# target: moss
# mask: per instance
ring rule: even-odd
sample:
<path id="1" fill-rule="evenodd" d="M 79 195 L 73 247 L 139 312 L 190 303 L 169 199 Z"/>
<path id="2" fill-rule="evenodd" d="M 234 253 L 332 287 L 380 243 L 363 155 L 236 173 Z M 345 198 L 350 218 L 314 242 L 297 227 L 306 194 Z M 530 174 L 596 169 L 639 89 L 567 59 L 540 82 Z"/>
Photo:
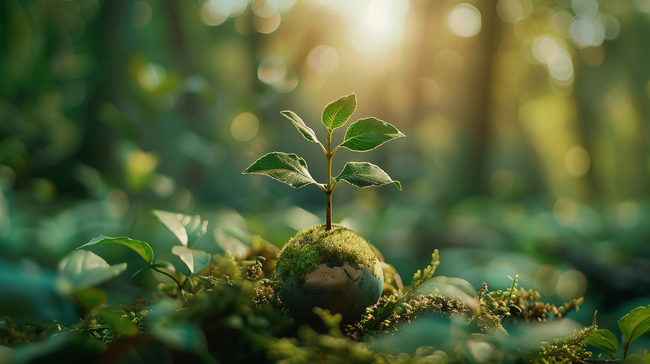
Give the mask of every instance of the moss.
<path id="1" fill-rule="evenodd" d="M 373 248 L 357 233 L 343 226 L 335 225 L 328 232 L 325 225 L 316 225 L 299 232 L 285 245 L 278 256 L 277 265 L 279 269 L 279 278 L 283 281 L 291 275 L 298 282 L 304 282 L 306 275 L 317 269 L 319 263 L 324 260 L 349 265 L 357 269 L 368 268 L 376 277 L 375 267 L 377 260 L 377 256 Z"/>

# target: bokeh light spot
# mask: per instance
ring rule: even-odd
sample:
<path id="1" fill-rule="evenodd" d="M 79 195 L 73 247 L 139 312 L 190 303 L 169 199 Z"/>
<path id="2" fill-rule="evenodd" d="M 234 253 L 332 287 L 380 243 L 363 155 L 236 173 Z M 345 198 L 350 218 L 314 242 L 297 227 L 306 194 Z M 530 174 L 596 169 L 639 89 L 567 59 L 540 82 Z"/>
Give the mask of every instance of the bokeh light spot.
<path id="1" fill-rule="evenodd" d="M 227 20 L 230 14 L 230 9 L 228 1 L 218 0 L 207 0 L 203 5 L 200 11 L 200 15 L 201 21 L 205 24 L 209 26 L 216 26 L 221 24 Z"/>
<path id="2" fill-rule="evenodd" d="M 107 195 L 106 200 L 108 204 L 108 209 L 111 214 L 115 219 L 119 219 L 125 215 L 129 208 L 129 201 L 128 197 L 126 193 L 120 190 L 113 190 Z"/>
<path id="3" fill-rule="evenodd" d="M 531 13 L 533 9 L 533 5 L 531 0 L 499 0 L 497 4 L 497 12 L 500 17 L 505 21 L 509 23 L 514 23 L 519 20 L 528 17 Z"/>
<path id="4" fill-rule="evenodd" d="M 255 137 L 258 132 L 259 128 L 259 122 L 257 118 L 253 113 L 246 112 L 237 116 L 233 121 L 231 125 L 231 133 L 234 139 L 238 141 L 247 141 Z"/>
<path id="5" fill-rule="evenodd" d="M 465 3 L 461 3 L 452 9 L 448 17 L 447 22 L 450 30 L 455 34 L 462 37 L 472 37 L 479 33 L 481 28 L 481 15 L 479 11 L 475 6 Z"/>
<path id="6" fill-rule="evenodd" d="M 556 201 L 553 210 L 553 216 L 556 222 L 560 225 L 566 227 L 571 226 L 575 222 L 577 215 L 578 207 L 576 203 L 570 198 L 562 197 Z"/>
<path id="7" fill-rule="evenodd" d="M 271 85 L 279 84 L 284 79 L 287 74 L 287 68 L 284 59 L 281 57 L 276 55 L 272 55 L 265 58 L 260 64 L 257 72 L 259 80 L 266 84 Z"/>
<path id="8" fill-rule="evenodd" d="M 264 17 L 256 16 L 254 18 L 253 25 L 255 29 L 260 33 L 265 34 L 269 34 L 275 31 L 279 26 L 281 22 L 281 18 L 280 14 L 276 12 L 276 13 L 268 17 Z"/>
<path id="9" fill-rule="evenodd" d="M 453 50 L 449 49 L 444 49 L 437 53 L 434 59 L 434 65 L 437 73 L 444 77 L 448 79 L 453 79 L 457 77 L 462 73 L 463 67 L 463 60 L 460 54 Z"/>
<path id="10" fill-rule="evenodd" d="M 325 45 L 320 45 L 313 48 L 310 52 L 307 57 L 307 63 L 310 69 L 318 73 L 332 73 L 339 65 L 339 55 L 337 51 L 333 48 L 329 46 Z"/>
<path id="11" fill-rule="evenodd" d="M 144 1 L 140 0 L 133 3 L 133 9 L 132 28 L 140 28 L 146 25 L 150 20 L 152 16 L 152 9 L 150 5 Z"/>
<path id="12" fill-rule="evenodd" d="M 579 146 L 574 146 L 566 153 L 565 160 L 565 165 L 568 172 L 573 176 L 577 178 L 582 176 L 586 174 L 589 169 L 591 164 L 591 160 L 589 154 L 583 147 Z"/>
<path id="13" fill-rule="evenodd" d="M 557 292 L 557 282 L 561 275 L 560 269 L 555 266 L 550 264 L 546 264 L 539 267 L 536 272 L 534 276 L 533 283 L 534 288 L 542 294 L 545 295 L 555 295 Z"/>
<path id="14" fill-rule="evenodd" d="M 565 300 L 569 300 L 581 297 L 586 293 L 587 285 L 587 280 L 585 276 L 582 272 L 578 270 L 573 269 L 565 272 L 559 277 L 557 284 L 557 293 L 559 297 Z"/>

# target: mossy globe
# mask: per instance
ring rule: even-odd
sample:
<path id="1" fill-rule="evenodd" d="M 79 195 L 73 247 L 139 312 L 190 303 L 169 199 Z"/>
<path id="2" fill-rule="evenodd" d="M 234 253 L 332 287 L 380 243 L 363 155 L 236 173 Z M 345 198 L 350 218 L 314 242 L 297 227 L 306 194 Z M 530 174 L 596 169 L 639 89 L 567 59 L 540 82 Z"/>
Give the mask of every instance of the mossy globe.
<path id="1" fill-rule="evenodd" d="M 283 247 L 278 257 L 276 276 L 279 284 L 277 294 L 283 306 L 298 318 L 309 318 L 312 314 L 314 306 L 330 310 L 332 314 L 341 313 L 344 322 L 359 319 L 367 307 L 376 303 L 381 295 L 384 281 L 381 267 L 374 249 L 357 233 L 343 226 L 334 225 L 328 232 L 325 225 L 316 225 L 299 232 Z"/>

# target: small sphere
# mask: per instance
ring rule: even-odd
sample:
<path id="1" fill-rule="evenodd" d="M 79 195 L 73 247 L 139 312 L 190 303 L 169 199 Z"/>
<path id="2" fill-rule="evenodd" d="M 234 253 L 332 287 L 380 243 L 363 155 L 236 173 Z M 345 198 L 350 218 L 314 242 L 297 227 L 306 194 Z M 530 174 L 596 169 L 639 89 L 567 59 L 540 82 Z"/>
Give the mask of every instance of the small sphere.
<path id="1" fill-rule="evenodd" d="M 344 322 L 360 319 L 366 308 L 376 303 L 381 295 L 384 281 L 382 269 L 374 249 L 357 233 L 342 226 L 335 225 L 327 232 L 325 225 L 317 225 L 299 232 L 284 246 L 278 257 L 276 274 L 279 284 L 277 294 L 284 307 L 298 318 L 311 318 L 314 306 L 329 310 L 332 314 L 341 313 Z"/>

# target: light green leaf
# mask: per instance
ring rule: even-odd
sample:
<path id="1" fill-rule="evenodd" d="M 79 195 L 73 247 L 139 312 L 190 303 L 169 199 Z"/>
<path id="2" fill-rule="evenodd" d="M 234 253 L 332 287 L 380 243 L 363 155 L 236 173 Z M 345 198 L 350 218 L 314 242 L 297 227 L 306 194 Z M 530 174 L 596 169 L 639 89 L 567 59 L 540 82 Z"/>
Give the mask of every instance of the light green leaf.
<path id="1" fill-rule="evenodd" d="M 155 254 L 152 248 L 148 243 L 137 240 L 131 239 L 127 237 L 109 237 L 102 235 L 93 239 L 89 242 L 76 249 L 99 244 L 113 244 L 122 245 L 127 247 L 139 254 L 148 264 L 152 264 L 155 259 Z"/>
<path id="2" fill-rule="evenodd" d="M 183 246 L 191 246 L 207 232 L 208 221 L 202 221 L 199 215 L 192 216 L 159 210 L 153 210 L 153 212 L 160 221 L 176 236 Z"/>
<path id="3" fill-rule="evenodd" d="M 127 264 L 123 263 L 111 266 L 102 258 L 90 251 L 76 250 L 65 257 L 59 262 L 56 280 L 57 291 L 66 294 L 92 287 L 111 279 L 118 275 L 127 268 Z"/>
<path id="4" fill-rule="evenodd" d="M 615 355 L 618 349 L 618 342 L 616 337 L 611 331 L 604 329 L 598 329 L 600 330 L 595 330 L 589 335 L 585 341 L 587 344 L 604 350 L 608 352 L 612 358 L 616 360 Z"/>
<path id="5" fill-rule="evenodd" d="M 174 246 L 172 249 L 172 253 L 180 257 L 180 258 L 188 267 L 192 273 L 193 273 L 205 267 L 209 263 L 211 258 L 211 254 L 204 252 L 206 251 L 192 249 L 182 246 Z"/>
<path id="6" fill-rule="evenodd" d="M 370 117 L 370 118 L 361 119 L 351 124 L 346 131 L 344 141 L 341 146 L 354 151 L 369 151 L 374 149 L 386 142 L 399 137 L 404 137 L 404 134 L 400 132 L 397 128 L 390 124 L 378 119 Z"/>
<path id="7" fill-rule="evenodd" d="M 328 104 L 324 109 L 322 115 L 322 122 L 328 129 L 332 130 L 342 126 L 346 123 L 349 118 L 356 110 L 356 95 L 355 93 L 342 97 Z"/>
<path id="8" fill-rule="evenodd" d="M 100 309 L 96 311 L 97 314 L 106 320 L 113 330 L 116 335 L 133 336 L 137 335 L 139 333 L 139 329 L 130 319 L 119 313 Z"/>
<path id="9" fill-rule="evenodd" d="M 280 152 L 272 152 L 261 157 L 243 172 L 245 174 L 263 174 L 295 188 L 299 188 L 312 183 L 318 183 L 310 176 L 305 160 L 293 153 L 289 154 Z"/>
<path id="10" fill-rule="evenodd" d="M 635 354 L 627 357 L 625 361 L 627 362 L 631 361 L 635 361 L 645 363 L 646 361 L 640 356 Z"/>
<path id="11" fill-rule="evenodd" d="M 647 307 L 640 306 L 629 312 L 618 321 L 618 325 L 625 338 L 624 348 L 626 352 L 630 342 L 636 339 L 650 329 L 650 306 L 645 306 Z"/>
<path id="12" fill-rule="evenodd" d="M 335 178 L 337 182 L 344 180 L 353 185 L 362 188 L 373 186 L 381 186 L 386 184 L 393 183 L 401 190 L 401 185 L 399 181 L 392 180 L 382 169 L 375 165 L 367 162 L 347 162 L 345 165 L 341 173 Z"/>
<path id="13" fill-rule="evenodd" d="M 303 136 L 306 140 L 316 143 L 320 143 L 314 131 L 306 125 L 302 119 L 296 114 L 293 111 L 287 110 L 280 113 L 291 121 L 294 125 Z"/>

